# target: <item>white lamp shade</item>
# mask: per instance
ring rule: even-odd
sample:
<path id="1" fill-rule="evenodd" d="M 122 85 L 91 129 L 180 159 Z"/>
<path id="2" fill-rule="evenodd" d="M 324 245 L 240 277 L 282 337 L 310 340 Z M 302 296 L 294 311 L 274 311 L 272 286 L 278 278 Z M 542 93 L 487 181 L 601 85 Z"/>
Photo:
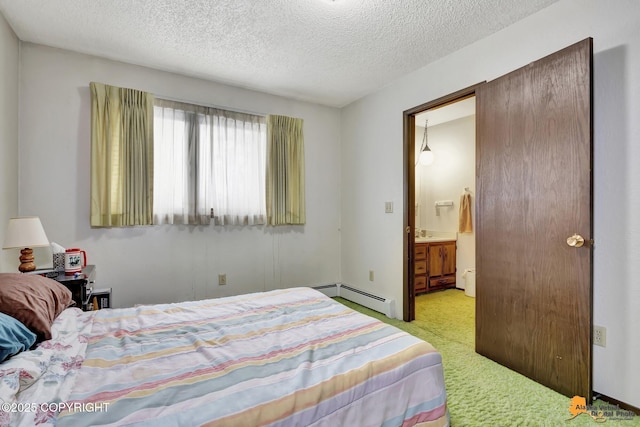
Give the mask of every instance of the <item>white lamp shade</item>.
<path id="1" fill-rule="evenodd" d="M 10 219 L 5 235 L 3 249 L 16 248 L 27 248 L 49 246 L 49 242 L 39 217 L 19 217 Z"/>
<path id="2" fill-rule="evenodd" d="M 424 150 L 420 153 L 419 160 L 420 164 L 425 165 L 429 165 L 433 163 L 434 159 L 434 155 L 432 151 L 430 150 Z"/>

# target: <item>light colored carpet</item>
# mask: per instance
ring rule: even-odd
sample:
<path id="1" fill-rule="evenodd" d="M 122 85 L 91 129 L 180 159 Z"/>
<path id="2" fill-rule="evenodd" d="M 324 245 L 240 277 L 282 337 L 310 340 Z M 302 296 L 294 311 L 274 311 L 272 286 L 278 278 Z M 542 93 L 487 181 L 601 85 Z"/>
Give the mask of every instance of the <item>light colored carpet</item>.
<path id="1" fill-rule="evenodd" d="M 449 410 L 453 427 L 472 426 L 541 426 L 592 426 L 599 423 L 585 413 L 571 419 L 570 406 L 572 400 L 474 352 L 474 324 L 475 300 L 459 290 L 449 290 L 418 296 L 416 300 L 416 320 L 410 323 L 388 318 L 384 315 L 337 297 L 337 300 L 352 308 L 390 324 L 429 342 L 442 353 Z M 636 416 L 632 420 L 607 418 L 605 426 L 640 427 L 640 417 Z M 595 401 L 594 405 L 603 405 L 607 402 Z"/>

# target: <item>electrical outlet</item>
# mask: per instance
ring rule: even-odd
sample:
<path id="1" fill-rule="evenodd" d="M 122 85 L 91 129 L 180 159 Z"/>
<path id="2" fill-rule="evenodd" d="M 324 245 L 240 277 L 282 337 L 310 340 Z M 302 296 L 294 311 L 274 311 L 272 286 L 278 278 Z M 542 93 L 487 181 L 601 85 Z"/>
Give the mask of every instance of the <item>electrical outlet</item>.
<path id="1" fill-rule="evenodd" d="M 606 347 L 606 328 L 601 326 L 598 326 L 594 325 L 593 330 L 593 344 L 596 345 L 603 347 Z"/>
<path id="2" fill-rule="evenodd" d="M 226 274 L 219 274 L 219 285 L 226 285 L 227 283 L 227 279 Z"/>
<path id="3" fill-rule="evenodd" d="M 374 281 L 374 272 L 375 271 L 371 270 L 369 272 L 369 279 L 370 281 Z"/>

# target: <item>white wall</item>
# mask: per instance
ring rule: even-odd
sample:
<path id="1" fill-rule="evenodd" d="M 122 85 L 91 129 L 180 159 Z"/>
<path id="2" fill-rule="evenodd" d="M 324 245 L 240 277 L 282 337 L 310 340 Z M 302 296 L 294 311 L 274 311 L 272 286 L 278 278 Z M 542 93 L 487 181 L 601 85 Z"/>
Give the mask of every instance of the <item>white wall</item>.
<path id="1" fill-rule="evenodd" d="M 416 198 L 417 208 L 416 227 L 439 232 L 458 232 L 459 222 L 460 197 L 463 193 L 464 188 L 468 187 L 471 193 L 472 209 L 472 223 L 475 224 L 475 116 L 470 116 L 428 127 L 428 144 L 434 154 L 435 161 L 430 165 L 424 166 L 419 164 L 416 168 Z M 475 231 L 470 233 L 458 233 L 456 257 L 456 287 L 465 289 L 465 281 L 462 276 L 466 268 L 475 268 Z M 455 206 L 435 208 L 435 202 L 442 200 L 452 200 Z M 417 127 L 418 131 L 416 137 L 417 145 L 421 145 L 424 127 Z"/>
<path id="2" fill-rule="evenodd" d="M 340 135 L 340 113 L 338 109 L 319 106 L 150 69 L 32 44 L 24 43 L 22 47 L 20 81 L 20 213 L 39 215 L 50 240 L 65 246 L 86 249 L 89 263 L 97 265 L 98 287 L 112 287 L 115 306 L 128 306 L 139 303 L 171 302 L 244 293 L 278 288 L 339 282 L 340 277 L 339 232 L 340 208 L 340 172 L 336 165 L 339 157 Z M 160 96 L 247 111 L 288 115 L 304 118 L 306 168 L 307 224 L 302 227 L 216 227 L 158 226 L 104 229 L 92 229 L 89 225 L 90 169 L 90 98 L 89 85 L 91 81 L 144 90 Z M 227 274 L 227 286 L 218 286 L 219 273 Z"/>
<path id="3" fill-rule="evenodd" d="M 399 303 L 396 313 L 402 313 L 403 273 L 403 211 L 399 208 L 392 214 L 384 214 L 383 201 L 392 199 L 397 207 L 403 206 L 403 156 L 402 111 L 409 109 L 485 80 L 490 80 L 590 36 L 594 38 L 594 77 L 595 83 L 594 146 L 594 235 L 596 243 L 594 254 L 594 323 L 607 327 L 607 348 L 594 347 L 594 390 L 640 408 L 640 371 L 637 360 L 640 349 L 640 336 L 634 331 L 640 323 L 640 285 L 634 268 L 640 260 L 640 175 L 637 161 L 640 157 L 640 80 L 637 72 L 640 68 L 640 2 L 633 0 L 563 0 L 491 36 L 458 51 L 344 108 L 342 116 L 342 266 L 342 280 L 355 286 L 371 289 L 393 298 Z M 373 267 L 377 269 L 376 282 L 367 281 L 367 271 Z"/>
<path id="4" fill-rule="evenodd" d="M 0 246 L 4 241 L 4 235 L 9 218 L 18 215 L 18 104 L 19 41 L 13 31 L 7 23 L 2 14 L 0 14 Z M 0 272 L 9 271 L 17 271 L 19 250 L 0 250 Z"/>

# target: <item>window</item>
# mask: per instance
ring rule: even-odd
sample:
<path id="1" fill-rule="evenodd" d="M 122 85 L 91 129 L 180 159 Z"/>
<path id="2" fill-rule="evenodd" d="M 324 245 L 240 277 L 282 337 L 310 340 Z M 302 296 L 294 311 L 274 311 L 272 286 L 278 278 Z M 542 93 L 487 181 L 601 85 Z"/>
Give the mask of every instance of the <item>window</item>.
<path id="1" fill-rule="evenodd" d="M 215 225 L 249 225 L 265 223 L 266 122 L 264 117 L 171 101 L 156 99 L 154 107 L 154 187 L 153 224 L 208 224 L 213 220 Z"/>
<path id="2" fill-rule="evenodd" d="M 265 117 L 165 100 L 157 100 L 152 94 L 132 89 L 126 89 L 92 82 L 90 86 L 92 103 L 91 126 L 92 149 L 91 158 L 91 225 L 98 227 L 117 227 L 156 224 L 208 224 L 212 221 L 217 225 L 302 225 L 306 223 L 303 119 L 272 115 Z"/>

